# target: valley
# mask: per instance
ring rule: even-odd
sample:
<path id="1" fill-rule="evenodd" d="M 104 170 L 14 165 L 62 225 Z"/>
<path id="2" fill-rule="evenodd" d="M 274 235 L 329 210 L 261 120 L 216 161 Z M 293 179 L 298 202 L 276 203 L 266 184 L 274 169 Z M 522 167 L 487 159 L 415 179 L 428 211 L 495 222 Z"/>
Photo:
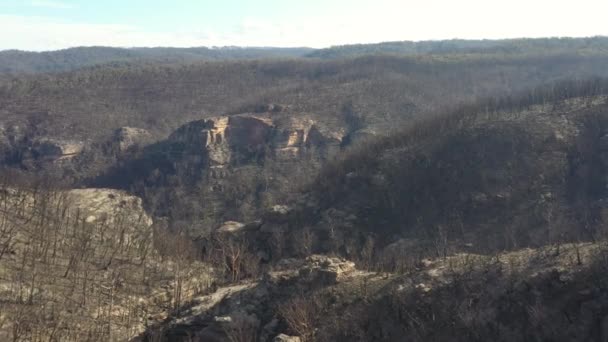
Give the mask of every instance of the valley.
<path id="1" fill-rule="evenodd" d="M 0 341 L 301 341 L 600 341 L 608 339 L 607 261 L 608 179 L 608 77 L 605 38 L 480 41 L 407 42 L 344 46 L 327 49 L 137 49 L 81 48 L 42 54 L 2 52 L 0 90 Z"/>

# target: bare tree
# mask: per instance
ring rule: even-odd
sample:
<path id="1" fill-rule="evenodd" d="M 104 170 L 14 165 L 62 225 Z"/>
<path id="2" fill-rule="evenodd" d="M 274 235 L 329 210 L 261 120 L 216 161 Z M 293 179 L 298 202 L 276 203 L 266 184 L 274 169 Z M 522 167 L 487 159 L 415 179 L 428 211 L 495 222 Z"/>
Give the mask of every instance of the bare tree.
<path id="1" fill-rule="evenodd" d="M 315 340 L 315 320 L 318 315 L 318 306 L 314 298 L 306 297 L 300 296 L 302 297 L 296 297 L 279 306 L 278 311 L 280 315 L 285 321 L 290 329 L 299 336 L 305 342 L 310 342 Z"/>
<path id="2" fill-rule="evenodd" d="M 302 256 L 307 256 L 313 253 L 313 249 L 316 242 L 316 235 L 309 226 L 307 226 L 299 230 L 293 232 L 291 241 L 293 251 L 295 251 L 297 255 Z"/>
<path id="3" fill-rule="evenodd" d="M 258 331 L 259 321 L 254 317 L 242 315 L 234 315 L 231 322 L 227 324 L 224 330 L 230 342 L 254 342 L 258 341 Z"/>
<path id="4" fill-rule="evenodd" d="M 375 241 L 373 237 L 371 236 L 367 236 L 365 240 L 365 242 L 361 250 L 361 258 L 364 268 L 369 271 L 372 270 L 373 266 L 373 262 L 375 249 Z"/>

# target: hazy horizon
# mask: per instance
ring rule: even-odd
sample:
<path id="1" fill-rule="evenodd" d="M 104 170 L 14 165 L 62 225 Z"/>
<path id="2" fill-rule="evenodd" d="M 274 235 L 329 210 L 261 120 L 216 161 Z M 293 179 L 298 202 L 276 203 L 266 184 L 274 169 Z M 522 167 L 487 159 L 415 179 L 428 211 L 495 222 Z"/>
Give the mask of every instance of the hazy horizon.
<path id="1" fill-rule="evenodd" d="M 135 0 L 127 2 L 115 0 L 96 2 L 81 0 L 29 0 L 25 1 L 3 0 L 0 4 L 0 29 L 9 33 L 0 38 L 0 50 L 48 51 L 85 46 L 136 47 L 214 47 L 229 46 L 252 47 L 301 47 L 322 48 L 339 45 L 376 43 L 394 41 L 415 41 L 465 39 L 501 39 L 555 37 L 588 37 L 608 35 L 608 28 L 602 20 L 608 4 L 595 0 L 583 0 L 575 4 L 565 1 L 537 1 L 532 3 L 521 0 L 507 2 L 467 0 L 456 3 L 452 1 L 434 1 L 430 2 L 389 0 L 367 1 L 356 0 L 352 1 L 341 0 L 296 2 L 273 0 L 258 1 L 232 0 L 215 3 L 194 0 L 168 1 L 153 0 L 149 1 Z"/>
<path id="2" fill-rule="evenodd" d="M 602 38 L 608 38 L 608 35 L 597 35 L 595 36 L 584 36 L 580 37 L 564 36 L 528 37 L 500 38 L 495 39 L 489 38 L 470 39 L 462 38 L 439 39 L 417 40 L 382 41 L 370 43 L 358 43 L 338 44 L 317 48 L 309 46 L 290 46 L 286 47 L 280 46 L 261 46 L 233 45 L 211 46 L 172 46 L 168 45 L 150 46 L 122 46 L 100 45 L 84 45 L 72 46 L 61 48 L 45 50 L 27 50 L 11 48 L 5 49 L 0 49 L 0 52 L 12 51 L 31 52 L 52 52 L 59 51 L 82 48 L 105 48 L 128 49 L 198 49 L 196 48 L 219 49 L 299 49 L 297 48 L 315 50 L 342 46 L 383 44 L 388 43 L 404 43 L 408 42 L 415 43 L 435 42 L 446 41 L 501 41 L 535 39 L 579 39 Z"/>

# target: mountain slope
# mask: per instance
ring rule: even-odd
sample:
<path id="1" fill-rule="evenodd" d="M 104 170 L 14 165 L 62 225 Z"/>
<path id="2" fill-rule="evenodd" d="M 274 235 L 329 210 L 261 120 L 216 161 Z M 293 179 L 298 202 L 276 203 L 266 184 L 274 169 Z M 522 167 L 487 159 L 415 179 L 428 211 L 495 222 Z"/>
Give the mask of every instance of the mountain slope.
<path id="1" fill-rule="evenodd" d="M 319 251 L 337 251 L 352 258 L 358 258 L 365 240 L 372 236 L 380 252 L 385 246 L 395 243 L 394 248 L 415 255 L 441 255 L 464 249 L 488 253 L 499 250 L 581 240 L 592 240 L 603 236 L 605 219 L 607 157 L 605 142 L 608 131 L 608 108 L 605 81 L 576 84 L 563 84 L 523 97 L 471 106 L 414 124 L 404 132 L 362 147 L 335 162 L 327 164 L 311 187 L 305 189 L 297 202 L 293 222 L 282 226 L 297 230 L 312 226 L 324 244 L 318 245 Z"/>

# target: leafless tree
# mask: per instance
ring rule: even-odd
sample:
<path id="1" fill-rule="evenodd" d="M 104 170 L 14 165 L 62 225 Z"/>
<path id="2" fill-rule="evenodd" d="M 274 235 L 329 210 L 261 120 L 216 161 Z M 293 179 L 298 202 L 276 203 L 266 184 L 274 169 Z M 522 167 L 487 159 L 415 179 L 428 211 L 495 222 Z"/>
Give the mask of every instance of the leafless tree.
<path id="1" fill-rule="evenodd" d="M 315 340 L 315 321 L 318 316 L 318 312 L 319 308 L 314 297 L 302 297 L 296 297 L 280 305 L 278 309 L 279 314 L 285 321 L 290 329 L 299 336 L 305 342 L 310 342 Z"/>

